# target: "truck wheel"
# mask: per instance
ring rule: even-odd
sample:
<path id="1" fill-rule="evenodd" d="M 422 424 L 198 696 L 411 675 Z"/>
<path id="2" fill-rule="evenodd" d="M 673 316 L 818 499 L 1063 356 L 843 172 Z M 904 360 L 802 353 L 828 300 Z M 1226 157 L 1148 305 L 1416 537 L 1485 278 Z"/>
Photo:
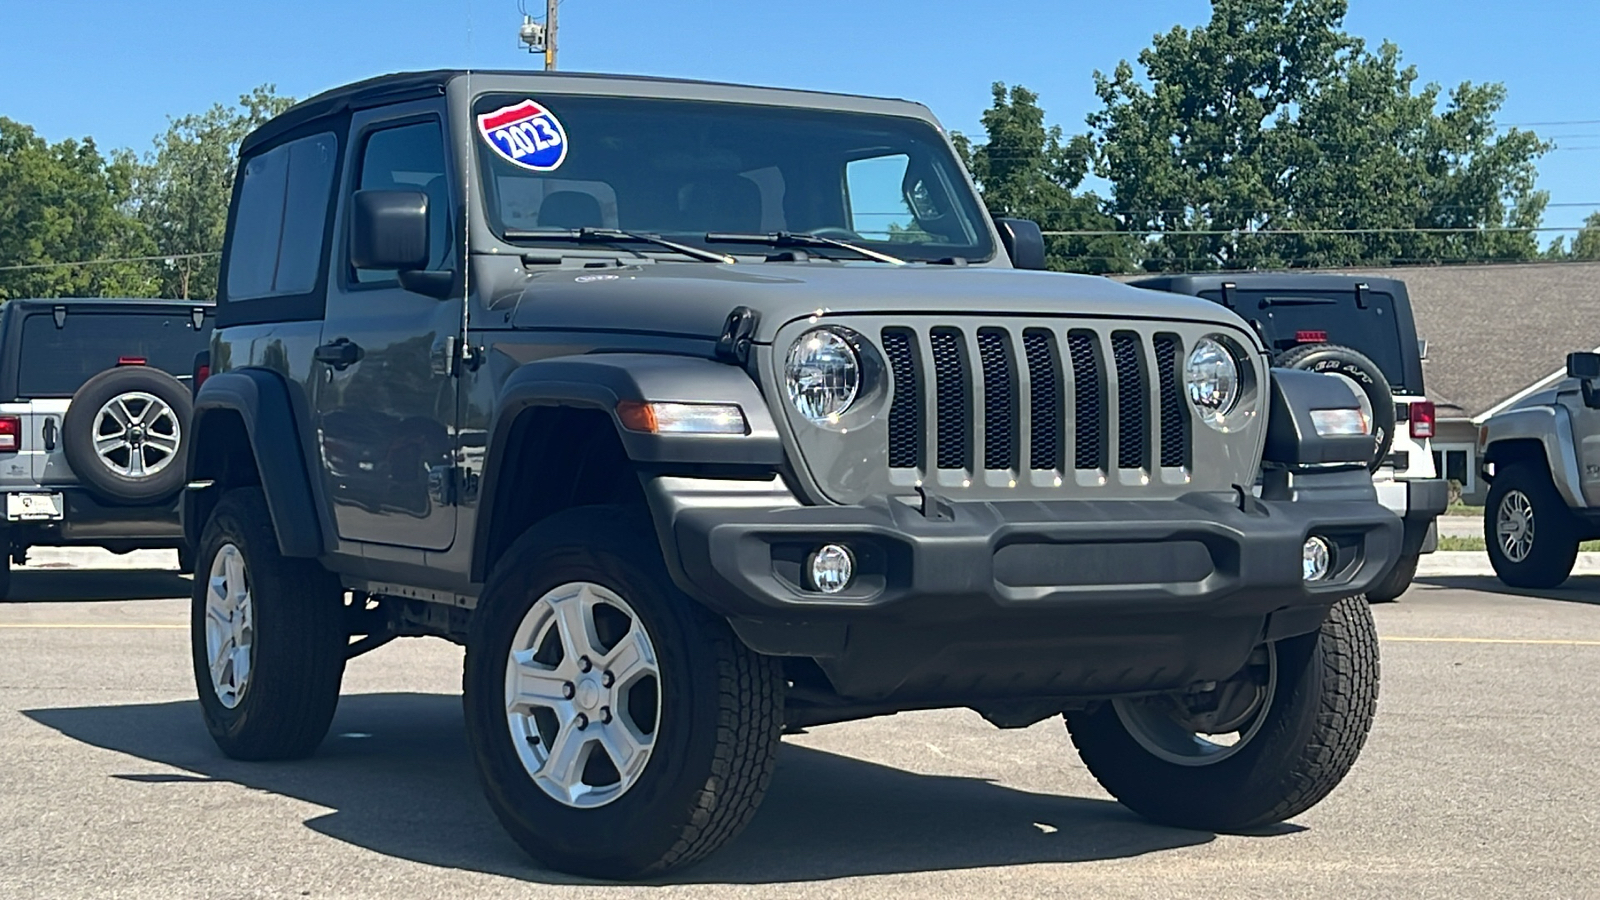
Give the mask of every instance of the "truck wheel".
<path id="1" fill-rule="evenodd" d="M 192 415 L 191 391 L 167 372 L 143 366 L 124 366 L 104 371 L 86 381 L 74 396 L 62 423 L 62 449 L 73 472 L 99 499 L 114 503 L 152 503 L 175 494 L 183 486 L 186 448 L 183 443 Z"/>
<path id="2" fill-rule="evenodd" d="M 1084 762 L 1105 789 L 1132 810 L 1153 821 L 1182 828 L 1228 832 L 1246 830 L 1285 820 L 1312 808 L 1338 785 L 1358 757 L 1375 712 L 1379 679 L 1378 643 L 1367 602 L 1359 596 L 1337 602 L 1319 632 L 1259 647 L 1246 668 L 1212 692 L 1110 701 L 1094 710 L 1067 714 L 1067 726 Z"/>
<path id="3" fill-rule="evenodd" d="M 747 650 L 725 623 L 675 588 L 663 565 L 655 534 L 646 518 L 624 507 L 597 506 L 564 511 L 537 525 L 507 549 L 486 583 L 467 641 L 464 701 L 468 734 L 488 801 L 507 831 L 531 856 L 550 868 L 591 877 L 630 878 L 669 871 L 701 860 L 732 838 L 748 823 L 768 785 L 780 742 L 783 680 L 778 662 Z"/>
<path id="4" fill-rule="evenodd" d="M 1384 603 L 1396 600 L 1408 589 L 1415 577 L 1420 561 L 1420 553 L 1404 555 L 1400 558 L 1388 577 L 1368 591 L 1367 596 L 1369 602 Z"/>
<path id="5" fill-rule="evenodd" d="M 192 653 L 200 705 L 209 732 L 225 754 L 238 760 L 296 759 L 311 754 L 324 738 L 337 705 L 349 638 L 343 627 L 343 591 L 336 577 L 313 560 L 282 557 L 261 489 L 252 487 L 228 492 L 219 502 L 202 532 L 191 614 Z"/>
<path id="6" fill-rule="evenodd" d="M 1567 506 L 1544 469 L 1525 463 L 1517 463 L 1503 468 L 1494 479 L 1487 497 L 1484 520 L 1486 545 L 1491 564 L 1501 581 L 1512 587 L 1540 589 L 1557 587 L 1568 578 L 1574 566 L 1580 542 L 1578 530 Z"/>
<path id="7" fill-rule="evenodd" d="M 1316 344 L 1297 347 L 1282 354 L 1275 362 L 1276 366 L 1333 375 L 1344 378 L 1365 395 L 1370 405 L 1373 433 L 1377 443 L 1374 457 L 1368 467 L 1374 472 L 1380 469 L 1392 446 L 1396 424 L 1396 407 L 1391 389 L 1381 368 L 1369 357 L 1352 348 L 1334 344 Z"/>

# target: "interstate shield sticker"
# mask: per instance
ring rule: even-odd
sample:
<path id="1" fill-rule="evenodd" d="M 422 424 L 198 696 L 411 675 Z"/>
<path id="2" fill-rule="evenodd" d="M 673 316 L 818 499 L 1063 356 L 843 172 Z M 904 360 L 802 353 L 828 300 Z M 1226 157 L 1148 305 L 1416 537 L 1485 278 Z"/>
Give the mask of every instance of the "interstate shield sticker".
<path id="1" fill-rule="evenodd" d="M 535 171 L 548 172 L 559 168 L 567 154 L 567 137 L 561 124 L 553 114 L 532 100 L 523 101 L 477 116 L 481 134 L 498 155 L 517 166 Z"/>

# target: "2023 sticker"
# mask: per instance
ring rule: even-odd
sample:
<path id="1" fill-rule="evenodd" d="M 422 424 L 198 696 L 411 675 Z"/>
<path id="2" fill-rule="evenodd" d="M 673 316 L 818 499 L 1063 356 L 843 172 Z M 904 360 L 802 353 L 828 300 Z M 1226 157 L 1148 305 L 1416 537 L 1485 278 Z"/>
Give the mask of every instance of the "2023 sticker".
<path id="1" fill-rule="evenodd" d="M 535 171 L 552 171 L 560 167 L 567 155 L 568 141 L 562 125 L 553 114 L 531 99 L 477 116 L 480 132 L 497 154 L 517 166 Z"/>

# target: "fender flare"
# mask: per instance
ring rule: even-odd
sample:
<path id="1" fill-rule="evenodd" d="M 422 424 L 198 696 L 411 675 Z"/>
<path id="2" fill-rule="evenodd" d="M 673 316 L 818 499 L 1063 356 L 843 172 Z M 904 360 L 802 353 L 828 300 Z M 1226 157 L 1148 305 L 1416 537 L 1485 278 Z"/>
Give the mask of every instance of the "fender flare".
<path id="1" fill-rule="evenodd" d="M 501 385 L 489 429 L 472 560 L 473 580 L 486 578 L 489 546 L 497 508 L 497 487 L 508 465 L 507 450 L 519 418 L 538 406 L 599 410 L 608 416 L 629 459 L 643 469 L 655 472 L 706 466 L 773 472 L 785 463 L 783 444 L 763 396 L 750 376 L 738 367 L 699 357 L 638 353 L 596 353 L 549 358 L 521 365 Z M 651 434 L 627 430 L 617 417 L 617 405 L 624 401 L 738 404 L 749 427 L 744 435 Z"/>
<path id="2" fill-rule="evenodd" d="M 1586 508 L 1569 410 L 1560 406 L 1537 406 L 1512 410 L 1495 415 L 1485 422 L 1484 462 L 1494 462 L 1497 446 L 1515 440 L 1536 441 L 1543 449 L 1552 480 L 1565 502 L 1573 509 Z"/>
<path id="3" fill-rule="evenodd" d="M 190 480 L 205 481 L 215 473 L 203 470 L 202 450 L 207 444 L 206 419 L 231 412 L 241 419 L 281 551 L 287 557 L 314 558 L 325 552 L 324 535 L 333 533 L 323 527 L 317 495 L 306 462 L 306 449 L 288 384 L 280 374 L 271 370 L 249 367 L 208 377 L 195 398 L 187 463 Z M 186 542 L 197 547 L 203 523 L 200 514 L 200 491 L 190 490 L 184 493 L 181 512 Z"/>

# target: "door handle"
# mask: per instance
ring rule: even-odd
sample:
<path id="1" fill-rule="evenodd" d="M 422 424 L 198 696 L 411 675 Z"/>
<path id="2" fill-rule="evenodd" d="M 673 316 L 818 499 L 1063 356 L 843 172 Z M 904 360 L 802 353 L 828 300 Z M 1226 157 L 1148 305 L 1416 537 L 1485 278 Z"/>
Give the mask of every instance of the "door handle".
<path id="1" fill-rule="evenodd" d="M 348 339 L 341 337 L 331 342 L 317 347 L 314 352 L 314 358 L 319 362 L 325 363 L 334 369 L 342 371 L 360 360 L 365 355 L 361 347 Z"/>

